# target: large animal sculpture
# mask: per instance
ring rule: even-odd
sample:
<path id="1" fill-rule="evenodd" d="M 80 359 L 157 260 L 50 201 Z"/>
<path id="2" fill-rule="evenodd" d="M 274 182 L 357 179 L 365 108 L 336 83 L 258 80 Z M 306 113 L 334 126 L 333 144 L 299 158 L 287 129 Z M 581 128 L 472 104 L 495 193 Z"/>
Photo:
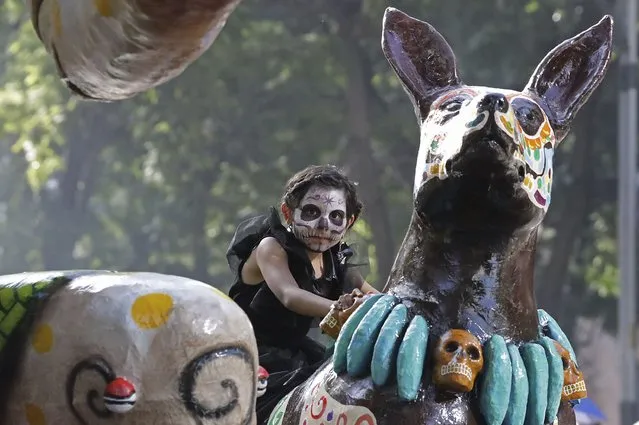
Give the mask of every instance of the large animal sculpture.
<path id="1" fill-rule="evenodd" d="M 190 279 L 153 273 L 120 273 L 96 271 L 75 271 L 71 272 L 27 273 L 0 277 L 0 425 L 255 425 L 255 399 L 263 390 L 269 373 L 258 367 L 257 348 L 251 324 L 245 314 L 233 301 L 211 286 Z"/>
<path id="2" fill-rule="evenodd" d="M 413 215 L 383 294 L 369 297 L 341 327 L 332 358 L 311 378 L 282 399 L 271 415 L 268 425 L 425 425 L 512 425 L 575 424 L 572 405 L 587 393 L 573 350 L 554 320 L 536 306 L 533 283 L 533 266 L 538 229 L 550 205 L 554 150 L 565 137 L 576 114 L 604 77 L 610 59 L 612 39 L 612 20 L 608 15 L 592 27 L 555 47 L 540 63 L 522 91 L 463 85 L 451 47 L 432 26 L 390 7 L 384 12 L 382 50 L 412 101 L 420 126 L 421 139 L 415 175 Z"/>
<path id="3" fill-rule="evenodd" d="M 241 0 L 29 0 L 33 25 L 38 36 L 56 65 L 59 76 L 71 92 L 85 100 L 106 101 L 115 101 L 129 98 L 162 84 L 178 76 L 210 47 Z"/>

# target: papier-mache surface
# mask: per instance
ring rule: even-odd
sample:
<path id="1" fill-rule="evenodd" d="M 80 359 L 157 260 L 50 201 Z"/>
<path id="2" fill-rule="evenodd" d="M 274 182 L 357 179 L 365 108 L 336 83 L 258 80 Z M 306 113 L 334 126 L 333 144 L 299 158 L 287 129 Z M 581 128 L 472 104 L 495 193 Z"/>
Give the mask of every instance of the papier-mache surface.
<path id="1" fill-rule="evenodd" d="M 224 26 L 229 16 L 241 0 L 171 0 L 160 2 L 147 0 L 31 0 L 32 16 L 34 28 L 55 62 L 60 75 L 72 91 L 85 98 L 104 101 L 113 101 L 129 98 L 172 79 L 179 75 L 208 49 Z"/>
<path id="2" fill-rule="evenodd" d="M 27 329 L 21 328 L 13 332 L 29 332 L 22 354 L 16 365 L 17 371 L 1 423 L 14 425 L 103 424 L 116 423 L 122 425 L 193 425 L 208 424 L 225 425 L 254 424 L 255 387 L 258 363 L 255 338 L 248 318 L 231 300 L 218 290 L 206 284 L 185 278 L 151 273 L 105 273 L 76 277 L 51 294 L 47 300 L 39 305 L 35 320 Z M 133 407 L 123 413 L 114 413 L 105 408 L 104 391 L 115 377 L 122 378 L 134 388 Z"/>

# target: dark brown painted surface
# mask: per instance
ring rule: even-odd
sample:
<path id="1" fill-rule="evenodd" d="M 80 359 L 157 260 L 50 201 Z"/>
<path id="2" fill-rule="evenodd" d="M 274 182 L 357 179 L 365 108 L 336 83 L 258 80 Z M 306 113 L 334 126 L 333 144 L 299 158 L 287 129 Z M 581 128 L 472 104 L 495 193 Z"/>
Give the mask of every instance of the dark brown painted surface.
<path id="1" fill-rule="evenodd" d="M 525 174 L 532 171 L 513 158 L 518 146 L 495 123 L 499 113 L 513 107 L 519 124 L 528 135 L 541 132 L 543 123 L 549 123 L 555 134 L 539 149 L 552 150 L 565 136 L 576 113 L 603 79 L 610 57 L 612 38 L 612 19 L 605 16 L 598 24 L 559 45 L 542 60 L 524 90 L 520 93 L 471 86 L 459 108 L 472 108 L 477 117 L 487 114 L 487 124 L 463 136 L 459 151 L 446 162 L 447 178 L 427 178 L 416 188 L 412 219 L 384 291 L 397 295 L 408 306 L 410 315 L 423 315 L 430 323 L 429 354 L 436 345 L 437 338 L 451 328 L 467 329 L 484 343 L 495 332 L 514 344 L 536 340 L 538 336 L 537 307 L 533 287 L 534 260 L 538 228 L 547 209 L 533 203 L 523 184 Z M 384 53 L 406 89 L 421 123 L 430 123 L 445 105 L 433 102 L 448 93 L 465 88 L 459 76 L 453 51 L 441 35 L 430 25 L 389 7 L 384 16 L 382 44 Z M 432 359 L 429 355 L 424 370 L 421 393 L 415 403 L 400 402 L 395 384 L 375 389 L 370 378 L 358 379 L 335 375 L 330 362 L 318 371 L 330 396 L 344 404 L 365 406 L 373 412 L 379 425 L 484 424 L 478 409 L 476 389 L 469 393 L 451 395 L 438 391 L 431 381 Z M 293 393 L 283 425 L 297 425 L 304 406 L 302 394 L 308 391 L 313 377 Z M 567 402 L 562 402 L 559 414 L 559 424 L 575 424 L 574 411 Z M 519 94 L 524 98 L 517 106 L 508 102 Z M 422 144 L 431 143 L 422 136 Z M 451 114 L 452 121 L 461 115 Z"/>

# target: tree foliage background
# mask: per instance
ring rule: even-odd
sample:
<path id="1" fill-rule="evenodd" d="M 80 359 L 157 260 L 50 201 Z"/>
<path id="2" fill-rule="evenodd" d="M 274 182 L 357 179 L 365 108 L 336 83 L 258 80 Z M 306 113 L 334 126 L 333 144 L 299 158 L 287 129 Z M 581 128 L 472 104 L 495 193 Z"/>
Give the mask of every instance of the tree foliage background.
<path id="1" fill-rule="evenodd" d="M 212 48 L 180 77 L 135 99 L 111 104 L 97 104 L 72 100 L 55 75 L 53 63 L 37 40 L 22 0 L 4 0 L 0 17 L 0 38 L 4 46 L 0 67 L 0 274 L 43 269 L 93 268 L 154 271 L 189 276 L 226 289 L 232 280 L 224 254 L 238 222 L 279 203 L 280 191 L 289 175 L 309 164 L 330 162 L 345 167 L 358 181 L 367 208 L 351 237 L 366 263 L 369 281 L 382 288 L 410 218 L 413 175 L 418 146 L 418 130 L 411 106 L 380 50 L 381 20 L 385 7 L 393 6 L 433 24 L 448 40 L 458 56 L 463 80 L 470 84 L 521 89 L 542 57 L 559 42 L 587 28 L 616 7 L 614 0 L 447 0 L 395 0 L 282 0 L 275 2 L 244 0 Z M 605 316 L 612 327 L 618 286 L 616 263 L 616 101 L 618 62 L 615 57 L 607 78 L 578 116 L 571 135 L 557 151 L 553 200 L 538 251 L 536 284 L 539 303 L 570 329 L 570 322 L 577 316 Z"/>

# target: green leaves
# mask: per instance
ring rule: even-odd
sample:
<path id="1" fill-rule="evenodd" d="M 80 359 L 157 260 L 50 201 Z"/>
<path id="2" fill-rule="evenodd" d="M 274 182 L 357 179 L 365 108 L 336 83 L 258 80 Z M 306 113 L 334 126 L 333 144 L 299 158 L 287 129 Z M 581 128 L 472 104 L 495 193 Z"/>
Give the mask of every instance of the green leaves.
<path id="1" fill-rule="evenodd" d="M 247 0 L 238 8 L 211 49 L 175 80 L 130 100 L 109 105 L 74 101 L 57 77 L 53 61 L 35 35 L 23 1 L 5 0 L 0 15 L 0 40 L 6 48 L 0 55 L 0 230 L 4 250 L 0 251 L 0 272 L 45 268 L 87 267 L 147 270 L 190 275 L 225 287 L 231 280 L 224 254 L 237 224 L 248 216 L 265 212 L 268 206 L 277 205 L 287 177 L 310 163 L 329 162 L 345 165 L 349 133 L 346 96 L 349 80 L 346 61 L 354 61 L 365 76 L 368 124 L 371 129 L 372 159 L 381 164 L 379 183 L 363 181 L 359 184 L 383 192 L 388 209 L 369 204 L 348 237 L 358 251 L 357 263 L 369 263 L 368 280 L 380 287 L 387 276 L 379 276 L 378 257 L 386 247 L 374 247 L 373 214 L 387 217 L 398 245 L 410 220 L 411 195 L 419 135 L 412 108 L 380 50 L 381 17 L 387 4 L 378 0 L 351 2 L 289 0 L 275 4 Z M 537 63 L 558 40 L 582 30 L 603 13 L 597 6 L 571 0 L 513 2 L 494 0 L 488 2 L 401 0 L 392 5 L 431 22 L 448 39 L 460 61 L 462 79 L 467 83 L 517 89 L 523 86 Z M 594 224 L 565 245 L 552 238 L 540 247 L 541 264 L 557 250 L 572 249 L 570 279 L 604 297 L 616 294 L 614 203 L 607 185 L 593 184 L 595 201 L 587 203 Z M 583 166 L 594 172 L 596 183 L 614 177 L 614 125 L 600 125 L 591 135 L 599 142 Z M 556 155 L 555 204 L 575 187 L 569 183 L 575 170 L 565 164 L 580 146 L 565 142 Z M 614 84 L 607 84 L 591 102 L 592 120 L 614 124 Z M 345 33 L 358 50 L 359 56 L 344 58 Z M 545 231 L 558 229 L 562 222 L 552 207 Z M 557 276 L 548 276 L 554 285 L 563 285 L 566 280 Z M 551 17 L 559 9 L 563 19 L 557 24 Z M 576 126 L 588 121 L 586 110 Z"/>

